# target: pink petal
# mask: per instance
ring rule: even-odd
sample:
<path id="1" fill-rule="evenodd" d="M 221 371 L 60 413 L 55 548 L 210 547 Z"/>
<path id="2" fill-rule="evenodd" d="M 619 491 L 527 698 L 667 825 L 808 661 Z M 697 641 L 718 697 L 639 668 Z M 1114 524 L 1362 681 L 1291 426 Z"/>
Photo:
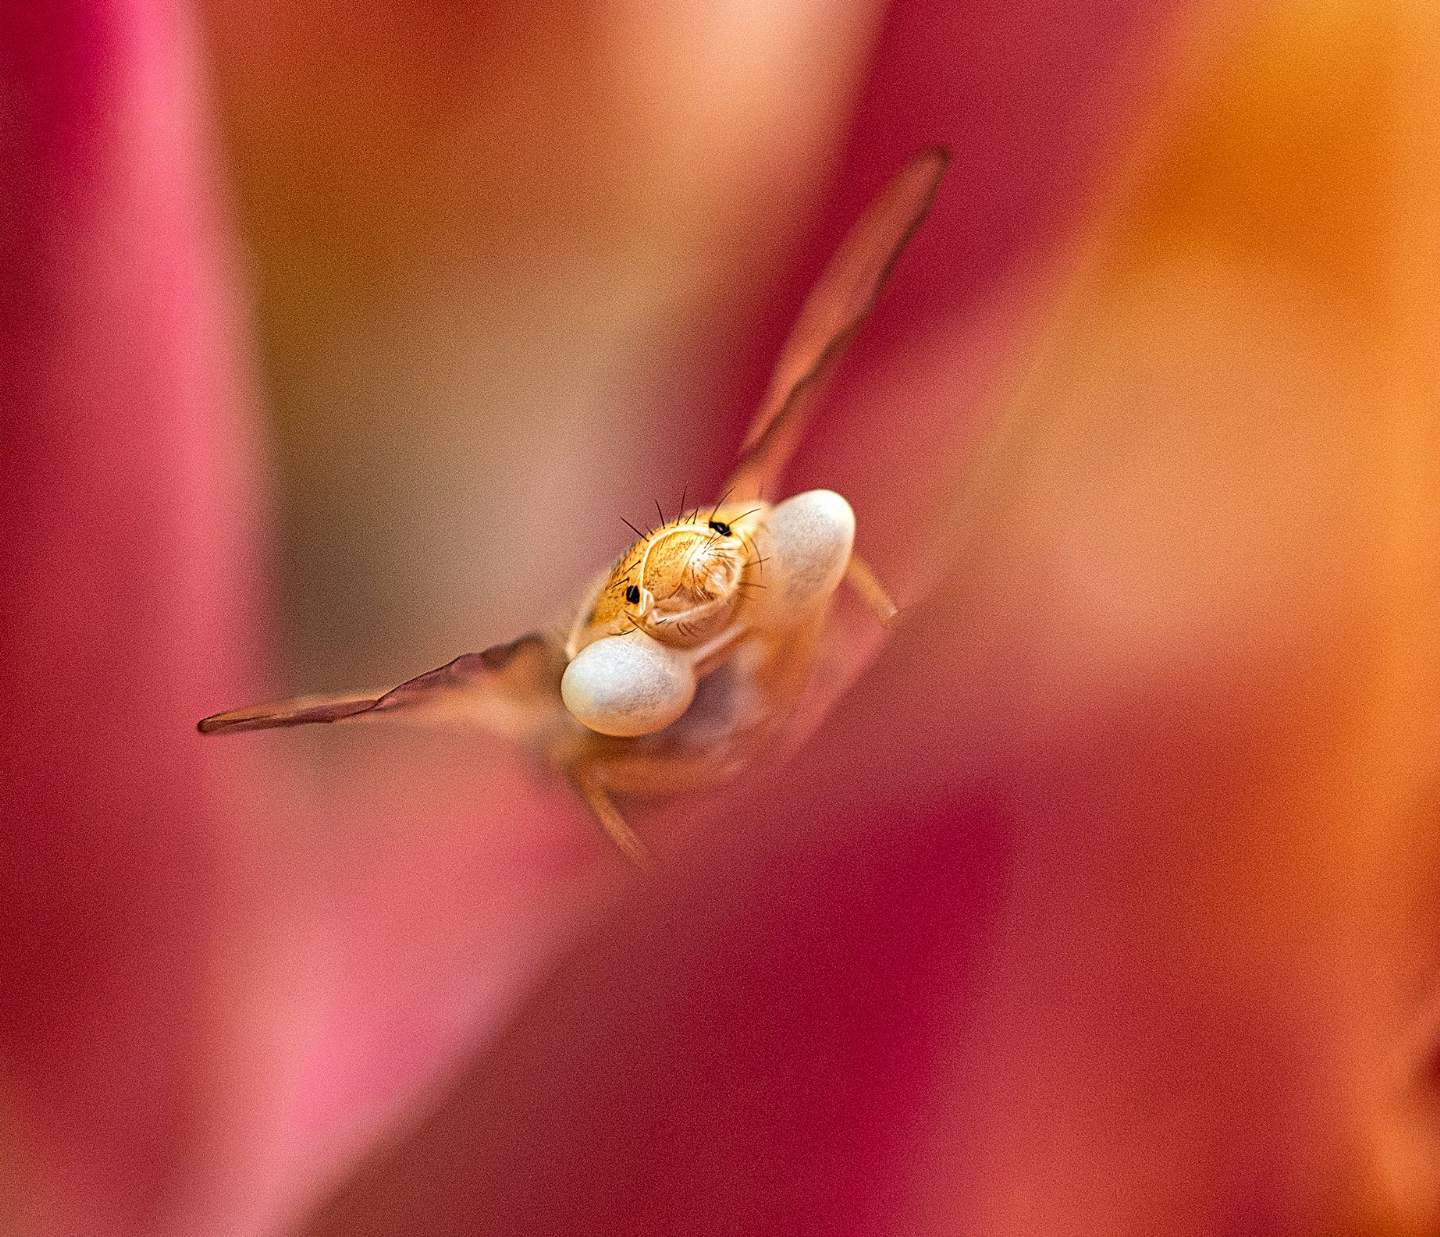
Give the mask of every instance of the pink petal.
<path id="1" fill-rule="evenodd" d="M 6 393 L 5 489 L 10 515 L 0 536 L 4 591 L 3 727 L 4 927 L 0 967 L 9 1010 L 1 1034 L 20 1165 L 11 1231 L 122 1231 L 145 1224 L 185 1172 L 184 1149 L 196 1102 L 186 1064 L 200 1029 L 194 1016 L 206 979 L 204 926 L 218 875 L 206 759 L 188 731 L 197 708 L 251 676 L 257 612 L 250 461 L 254 445 L 244 378 L 231 343 L 235 314 L 202 132 L 197 131 L 190 30 L 170 6 L 117 2 L 7 6 L 0 27 L 4 61 L 5 283 L 0 299 L 0 385 Z"/>

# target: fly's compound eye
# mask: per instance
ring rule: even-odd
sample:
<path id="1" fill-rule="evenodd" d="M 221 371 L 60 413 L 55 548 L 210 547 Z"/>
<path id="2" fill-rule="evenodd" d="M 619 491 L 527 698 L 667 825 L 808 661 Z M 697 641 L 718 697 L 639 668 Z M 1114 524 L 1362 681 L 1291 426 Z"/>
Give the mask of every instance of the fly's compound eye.
<path id="1" fill-rule="evenodd" d="M 721 521 L 712 520 L 708 522 L 708 527 L 713 531 L 723 536 L 730 536 L 732 531 L 729 524 Z"/>
<path id="2" fill-rule="evenodd" d="M 638 585 L 632 584 L 625 590 L 625 599 L 628 604 L 635 605 L 639 603 L 641 599 L 641 591 Z"/>

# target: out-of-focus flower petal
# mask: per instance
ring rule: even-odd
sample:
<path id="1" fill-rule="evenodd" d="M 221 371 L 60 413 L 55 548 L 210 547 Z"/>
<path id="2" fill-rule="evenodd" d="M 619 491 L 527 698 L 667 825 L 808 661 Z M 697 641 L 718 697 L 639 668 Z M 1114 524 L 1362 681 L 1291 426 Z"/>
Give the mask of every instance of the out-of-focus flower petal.
<path id="1" fill-rule="evenodd" d="M 186 1152 L 197 1103 L 192 1070 L 205 988 L 206 925 L 217 885 L 216 816 L 208 794 L 211 766 L 190 733 L 197 708 L 251 678 L 256 621 L 251 469 L 254 441 L 244 380 L 230 336 L 235 317 L 190 65 L 191 32 L 175 7 L 117 0 L 109 3 L 6 5 L 0 20 L 0 387 L 4 392 L 3 471 L 6 517 L 0 528 L 0 626 L 5 642 L 0 674 L 0 817 L 3 821 L 0 1039 L 8 1151 L 19 1172 L 7 1173 L 0 1228 L 31 1234 L 145 1230 L 193 1167 Z"/>

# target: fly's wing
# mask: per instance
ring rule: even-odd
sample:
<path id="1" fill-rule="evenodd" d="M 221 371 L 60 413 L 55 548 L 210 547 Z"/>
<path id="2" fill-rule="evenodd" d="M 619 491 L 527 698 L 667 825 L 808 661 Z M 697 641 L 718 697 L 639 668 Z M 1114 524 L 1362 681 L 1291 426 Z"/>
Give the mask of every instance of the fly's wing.
<path id="1" fill-rule="evenodd" d="M 882 287 L 901 252 L 926 215 L 950 159 L 947 151 L 935 146 L 919 153 L 894 177 L 848 233 L 803 304 L 742 447 L 727 490 L 735 500 L 748 500 L 771 490 L 804 432 L 804 423 L 820 381 L 840 355 L 877 300 Z"/>
<path id="2" fill-rule="evenodd" d="M 386 691 L 306 696 L 212 715 L 197 723 L 200 733 L 223 733 L 395 716 L 415 722 L 474 724 L 500 730 L 507 715 L 551 696 L 556 702 L 564 657 L 553 641 L 539 634 L 529 634 L 514 641 L 464 655 Z"/>

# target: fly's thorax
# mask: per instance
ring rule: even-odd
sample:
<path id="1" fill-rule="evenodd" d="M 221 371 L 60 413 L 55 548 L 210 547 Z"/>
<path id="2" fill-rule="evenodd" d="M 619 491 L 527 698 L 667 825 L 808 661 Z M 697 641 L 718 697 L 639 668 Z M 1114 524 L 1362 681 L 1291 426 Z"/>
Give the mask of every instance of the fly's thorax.
<path id="1" fill-rule="evenodd" d="M 672 648 L 698 648 L 722 634 L 733 620 L 745 596 L 757 557 L 754 538 L 765 506 L 720 507 L 661 525 L 643 536 L 628 549 L 592 595 L 591 603 L 572 631 L 568 652 L 571 657 L 598 638 L 643 633 Z"/>
<path id="2" fill-rule="evenodd" d="M 639 625 L 654 638 L 673 647 L 691 647 L 714 637 L 729 620 L 738 604 L 746 551 L 744 543 L 736 535 L 723 535 L 705 525 L 683 524 L 662 531 L 651 540 L 639 564 L 637 575 Z"/>

